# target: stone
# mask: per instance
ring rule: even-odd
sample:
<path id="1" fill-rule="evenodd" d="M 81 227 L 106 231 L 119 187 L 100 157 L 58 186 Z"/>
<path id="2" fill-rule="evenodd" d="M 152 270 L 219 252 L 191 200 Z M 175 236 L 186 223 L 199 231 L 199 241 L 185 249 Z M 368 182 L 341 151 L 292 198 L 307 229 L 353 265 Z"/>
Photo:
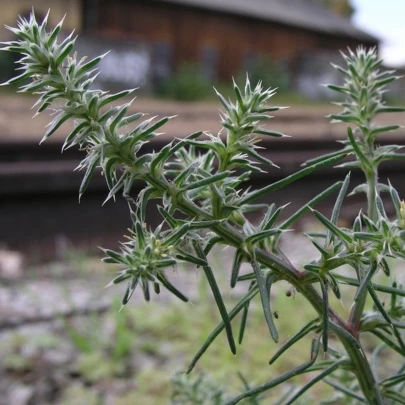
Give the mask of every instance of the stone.
<path id="1" fill-rule="evenodd" d="M 22 405 L 29 405 L 34 395 L 34 387 L 24 384 L 15 383 L 10 385 L 6 393 L 5 398 L 5 404 Z"/>
<path id="2" fill-rule="evenodd" d="M 0 252 L 0 276 L 5 278 L 12 279 L 17 279 L 22 277 L 23 273 L 23 267 L 24 257 L 20 252 L 1 249 Z"/>

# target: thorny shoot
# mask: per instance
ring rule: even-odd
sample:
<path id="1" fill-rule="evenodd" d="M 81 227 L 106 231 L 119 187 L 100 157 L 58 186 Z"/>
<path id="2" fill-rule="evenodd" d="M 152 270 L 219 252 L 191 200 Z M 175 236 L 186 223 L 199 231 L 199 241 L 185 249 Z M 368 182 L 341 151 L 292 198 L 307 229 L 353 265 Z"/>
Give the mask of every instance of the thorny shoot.
<path id="1" fill-rule="evenodd" d="M 218 93 L 223 109 L 220 119 L 227 135 L 194 133 L 179 140 L 174 140 L 159 151 L 145 154 L 142 149 L 172 117 L 145 120 L 142 113 L 128 113 L 132 101 L 116 107 L 117 101 L 132 95 L 133 89 L 114 94 L 91 88 L 97 75 L 97 65 L 105 54 L 90 61 L 78 59 L 74 51 L 75 39 L 72 34 L 59 43 L 58 36 L 62 23 L 47 31 L 47 17 L 39 24 L 33 13 L 28 20 L 20 18 L 17 28 L 8 28 L 17 36 L 16 40 L 4 44 L 3 50 L 21 53 L 20 75 L 5 84 L 24 81 L 20 91 L 38 94 L 38 114 L 52 107 L 57 112 L 43 138 L 48 139 L 65 121 L 73 120 L 76 125 L 64 143 L 63 149 L 77 145 L 88 152 L 79 167 L 85 171 L 79 194 L 83 195 L 97 167 L 102 169 L 109 189 L 108 200 L 121 193 L 130 203 L 133 229 L 120 251 L 105 250 L 104 262 L 122 265 L 112 284 L 128 283 L 122 303 L 127 304 L 136 289 L 142 290 L 145 299 L 165 288 L 185 302 L 188 297 L 169 281 L 168 272 L 181 262 L 200 267 L 206 276 L 222 320 L 207 339 L 189 367 L 188 373 L 220 333 L 225 330 L 231 352 L 236 353 L 235 330 L 237 314 L 243 313 L 239 337 L 243 338 L 250 301 L 259 297 L 271 337 L 278 343 L 279 337 L 273 317 L 270 290 L 281 279 L 291 284 L 314 308 L 314 318 L 283 344 L 271 359 L 272 363 L 295 343 L 309 334 L 313 337 L 307 362 L 256 388 L 252 388 L 225 403 L 234 404 L 245 398 L 253 398 L 299 374 L 317 372 L 304 386 L 290 394 L 282 403 L 291 404 L 317 382 L 322 381 L 335 389 L 335 400 L 346 403 L 393 404 L 404 403 L 405 364 L 390 375 L 379 376 L 375 373 L 381 363 L 378 346 L 373 353 L 365 352 L 361 338 L 364 333 L 371 333 L 398 356 L 405 357 L 405 344 L 402 337 L 405 290 L 394 282 L 391 287 L 374 283 L 375 275 L 382 272 L 390 277 L 392 259 L 405 260 L 405 204 L 393 186 L 379 182 L 378 167 L 381 162 L 405 158 L 398 145 L 377 146 L 376 137 L 400 127 L 396 125 L 382 127 L 374 124 L 374 118 L 381 113 L 405 111 L 401 108 L 387 106 L 383 100 L 385 86 L 396 79 L 392 72 L 380 70 L 382 62 L 374 50 L 360 49 L 343 54 L 345 67 L 334 66 L 342 73 L 345 84 L 328 86 L 343 95 L 342 112 L 331 116 L 332 120 L 348 123 L 347 138 L 340 151 L 308 161 L 304 169 L 278 182 L 257 190 L 242 191 L 241 184 L 246 182 L 251 174 L 273 166 L 272 162 L 260 154 L 259 140 L 263 136 L 281 137 L 285 135 L 262 126 L 280 107 L 268 105 L 275 90 L 251 86 L 247 78 L 244 91 L 234 83 L 235 101 L 228 100 Z M 351 228 L 339 227 L 340 209 L 350 189 L 350 175 L 326 190 L 282 223 L 277 219 L 283 207 L 266 206 L 260 223 L 252 223 L 245 213 L 263 210 L 263 204 L 256 203 L 260 197 L 318 169 L 341 162 L 348 155 L 355 157 L 339 166 L 363 170 L 366 182 L 350 192 L 365 192 L 368 212 L 359 212 Z M 295 268 L 280 249 L 279 239 L 308 209 L 325 226 L 325 234 L 308 235 L 320 256 L 302 268 Z M 226 306 L 208 258 L 209 251 L 216 245 L 232 246 L 236 252 L 229 274 L 232 288 L 239 283 L 246 284 L 246 295 L 229 311 Z M 329 303 L 331 293 L 341 298 L 341 290 L 356 288 L 349 318 L 341 319 Z M 155 230 L 145 224 L 145 209 L 152 199 L 158 207 L 162 222 Z M 335 191 L 338 195 L 330 219 L 315 209 L 315 204 Z M 380 192 L 388 192 L 395 208 L 394 218 L 387 215 Z M 144 180 L 145 187 L 135 200 L 130 197 L 134 180 Z M 247 275 L 239 276 L 242 263 L 250 264 L 252 271 Z M 350 266 L 351 276 L 344 276 L 337 270 L 344 265 Z M 364 311 L 367 298 L 374 302 L 373 311 Z M 389 305 L 384 305 L 381 292 L 390 295 Z"/>

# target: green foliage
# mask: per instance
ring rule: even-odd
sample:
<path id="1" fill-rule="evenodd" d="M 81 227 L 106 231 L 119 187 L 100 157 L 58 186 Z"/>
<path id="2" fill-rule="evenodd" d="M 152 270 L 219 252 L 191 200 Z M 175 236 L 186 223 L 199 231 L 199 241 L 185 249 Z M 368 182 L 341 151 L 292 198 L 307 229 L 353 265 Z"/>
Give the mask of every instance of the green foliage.
<path id="1" fill-rule="evenodd" d="M 37 366 L 41 367 L 41 364 L 38 365 L 38 353 L 39 353 L 48 349 L 61 349 L 61 343 L 59 339 L 49 332 L 45 332 L 31 336 L 28 336 L 22 333 L 17 332 L 10 335 L 5 339 L 2 340 L 1 349 L 2 363 L 0 368 L 4 369 L 17 374 L 22 374 L 33 371 Z"/>
<path id="2" fill-rule="evenodd" d="M 381 61 L 374 50 L 359 49 L 343 56 L 347 68 L 335 67 L 344 75 L 344 86 L 328 86 L 344 95 L 343 112 L 331 116 L 332 120 L 350 124 L 341 151 L 306 162 L 305 168 L 277 182 L 258 190 L 242 190 L 241 185 L 249 179 L 250 174 L 275 167 L 272 162 L 260 155 L 259 141 L 262 136 L 283 137 L 281 133 L 268 129 L 269 114 L 282 108 L 269 105 L 275 90 L 263 88 L 260 82 L 252 86 L 247 78 L 244 88 L 234 83 L 234 101 L 217 94 L 222 104 L 221 122 L 224 134 L 194 133 L 180 140 L 174 140 L 158 152 L 142 153 L 142 146 L 158 135 L 157 131 L 172 117 L 143 120 L 143 113 L 127 115 L 131 102 L 116 107 L 115 102 L 133 93 L 131 89 L 113 95 L 89 88 L 96 76 L 96 66 L 104 55 L 87 62 L 73 53 L 75 39 L 72 34 L 59 43 L 57 37 L 61 24 L 51 32 L 46 31 L 46 20 L 39 26 L 33 14 L 29 20 L 20 19 L 18 28 L 10 28 L 20 39 L 9 42 L 3 49 L 24 54 L 20 62 L 22 74 L 7 84 L 31 77 L 31 82 L 22 86 L 22 90 L 38 94 L 38 113 L 52 106 L 56 113 L 43 139 L 48 139 L 65 121 L 73 119 L 75 127 L 65 142 L 64 148 L 78 145 L 88 152 L 78 168 L 86 170 L 79 193 L 83 195 L 96 168 L 101 168 L 110 191 L 107 199 L 123 194 L 131 208 L 133 227 L 128 240 L 118 252 L 106 250 L 105 262 L 120 265 L 112 284 L 127 282 L 127 288 L 121 304 L 127 304 L 138 284 L 149 301 L 151 286 L 158 295 L 162 286 L 184 301 L 188 300 L 170 281 L 170 269 L 185 263 L 202 268 L 222 320 L 208 337 L 190 365 L 188 373 L 223 330 L 231 352 L 236 353 L 234 330 L 237 314 L 242 314 L 238 341 L 242 341 L 248 322 L 250 302 L 258 296 L 269 334 L 276 343 L 279 339 L 270 289 L 282 280 L 288 283 L 313 307 L 314 316 L 301 330 L 283 344 L 272 362 L 282 353 L 289 353 L 292 345 L 310 334 L 311 340 L 307 360 L 267 382 L 254 388 L 245 386 L 246 391 L 225 403 L 235 404 L 247 398 L 252 399 L 298 375 L 312 373 L 305 385 L 282 400 L 286 405 L 294 402 L 320 380 L 334 387 L 346 402 L 357 401 L 378 405 L 403 401 L 404 366 L 381 379 L 377 371 L 380 361 L 378 344 L 370 360 L 361 338 L 369 332 L 398 356 L 405 357 L 405 345 L 400 331 L 405 328 L 403 303 L 396 299 L 405 295 L 404 290 L 396 284 L 382 287 L 374 282 L 379 271 L 389 277 L 391 259 L 405 259 L 405 206 L 394 187 L 378 183 L 378 166 L 381 161 L 404 159 L 397 145 L 379 147 L 376 143 L 377 136 L 398 129 L 397 125 L 382 127 L 373 122 L 377 114 L 404 111 L 403 108 L 387 106 L 382 98 L 386 85 L 396 79 L 391 72 L 380 72 Z M 277 218 L 284 207 L 258 204 L 258 199 L 320 168 L 341 162 L 348 154 L 354 158 L 340 166 L 363 170 L 365 183 L 352 191 L 366 193 L 367 211 L 359 213 L 351 228 L 339 227 L 340 210 L 349 189 L 349 176 L 316 197 L 280 224 Z M 308 235 L 321 256 L 302 267 L 293 265 L 284 253 L 279 242 L 290 226 L 309 209 L 325 228 L 325 232 Z M 215 245 L 232 246 L 236 251 L 230 277 L 232 286 L 245 287 L 245 295 L 229 310 L 218 282 L 218 273 L 210 264 L 209 253 Z M 347 285 L 356 287 L 348 319 L 344 319 L 332 304 L 332 293 L 340 300 Z M 332 192 L 338 190 L 338 196 L 330 219 L 314 209 L 314 205 Z M 145 224 L 146 206 L 152 200 L 157 201 L 162 222 L 155 230 Z M 395 208 L 395 217 L 389 218 L 380 195 L 382 189 L 388 191 Z M 147 185 L 135 201 L 130 195 L 132 183 L 141 179 Z M 259 224 L 251 223 L 246 212 L 265 211 Z M 239 275 L 242 262 L 251 267 L 251 273 Z M 384 305 L 380 291 L 390 294 L 390 305 Z M 366 310 L 367 298 L 374 303 L 372 311 Z M 349 277 L 341 275 L 342 265 L 349 269 Z M 140 122 L 134 129 L 131 124 L 136 121 Z"/>
<path id="3" fill-rule="evenodd" d="M 87 405 L 100 405 L 100 399 L 97 394 L 97 393 L 77 383 L 67 388 L 63 393 L 62 397 L 59 402 L 60 405 L 80 405 L 84 403 Z"/>
<path id="4" fill-rule="evenodd" d="M 188 63 L 179 66 L 177 70 L 169 77 L 157 85 L 156 93 L 160 96 L 180 101 L 196 101 L 205 99 L 212 94 L 212 85 L 204 76 L 201 70 L 197 65 Z"/>
<path id="5" fill-rule="evenodd" d="M 199 375 L 195 378 L 185 374 L 178 374 L 173 379 L 173 391 L 171 399 L 171 405 L 186 405 L 190 404 L 201 405 L 221 405 L 224 401 L 224 392 L 219 388 L 216 385 L 212 380 L 202 374 Z"/>
<path id="6" fill-rule="evenodd" d="M 119 302 L 116 302 L 113 308 L 114 315 L 111 327 L 112 331 L 109 335 L 104 331 L 102 325 L 97 317 L 92 318 L 85 328 L 78 327 L 66 321 L 64 322 L 65 329 L 69 336 L 70 340 L 80 354 L 73 367 L 89 382 L 94 383 L 104 379 L 125 375 L 130 367 L 129 361 L 131 352 L 133 348 L 133 343 L 137 336 L 133 329 L 132 321 L 128 314 L 124 312 L 117 313 L 120 307 Z"/>
<path id="7" fill-rule="evenodd" d="M 251 82 L 255 87 L 260 81 L 265 89 L 270 87 L 277 88 L 279 92 L 284 92 L 288 91 L 290 83 L 289 82 L 289 76 L 288 68 L 282 66 L 281 61 L 275 61 L 264 55 L 261 55 L 256 58 L 246 72 L 242 72 L 237 79 L 237 83 L 243 83 L 247 73 Z"/>

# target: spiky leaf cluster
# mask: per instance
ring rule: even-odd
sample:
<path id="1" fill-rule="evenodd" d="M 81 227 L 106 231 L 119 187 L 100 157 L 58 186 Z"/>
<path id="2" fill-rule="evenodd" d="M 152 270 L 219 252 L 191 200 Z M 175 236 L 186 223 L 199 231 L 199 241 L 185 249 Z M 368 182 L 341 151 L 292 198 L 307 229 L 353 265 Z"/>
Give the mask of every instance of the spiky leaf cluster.
<path id="1" fill-rule="evenodd" d="M 133 230 L 128 237 L 128 241 L 122 244 L 121 252 L 119 252 L 108 249 L 104 249 L 104 253 L 108 256 L 102 260 L 106 263 L 118 264 L 124 267 L 110 284 L 118 284 L 127 280 L 128 285 L 122 301 L 123 305 L 127 304 L 138 285 L 141 287 L 146 301 L 150 301 L 150 285 L 152 285 L 155 292 L 159 294 L 161 285 L 185 302 L 187 299 L 180 291 L 175 288 L 166 276 L 166 269 L 177 266 L 182 257 L 179 252 L 179 249 L 187 232 L 190 228 L 186 226 L 175 231 L 169 231 L 163 232 L 161 226 L 153 232 L 151 232 L 135 218 Z"/>
<path id="2" fill-rule="evenodd" d="M 402 147 L 397 145 L 381 146 L 377 147 L 374 143 L 377 135 L 384 134 L 399 129 L 400 125 L 381 126 L 374 123 L 374 118 L 379 114 L 405 111 L 403 107 L 388 106 L 383 98 L 387 90 L 386 86 L 399 78 L 393 75 L 394 71 L 381 68 L 383 61 L 379 58 L 375 49 L 367 50 L 361 47 L 355 52 L 349 50 L 348 54 L 341 53 L 346 63 L 347 69 L 332 64 L 343 76 L 344 82 L 343 86 L 333 85 L 328 85 L 329 88 L 344 95 L 345 101 L 334 103 L 344 108 L 340 113 L 330 115 L 333 121 L 354 124 L 355 129 L 348 128 L 348 139 L 345 143 L 356 155 L 356 162 L 346 166 L 358 167 L 366 171 L 370 171 L 382 161 L 404 158 L 405 155 L 400 155 L 396 153 Z"/>
<path id="3" fill-rule="evenodd" d="M 217 91 L 217 95 L 225 110 L 221 114 L 221 122 L 226 131 L 226 136 L 224 140 L 221 134 L 215 135 L 207 134 L 211 140 L 210 145 L 203 145 L 203 142 L 194 145 L 207 148 L 214 153 L 217 159 L 220 170 L 238 168 L 255 172 L 261 171 L 256 165 L 256 163 L 261 163 L 266 165 L 275 166 L 271 161 L 265 158 L 256 151 L 261 148 L 256 144 L 260 141 L 259 136 L 263 136 L 282 137 L 287 136 L 279 132 L 271 130 L 261 125 L 272 118 L 268 113 L 277 111 L 286 107 L 273 106 L 268 104 L 270 99 L 275 93 L 274 89 L 264 89 L 260 82 L 253 89 L 251 86 L 247 77 L 244 93 L 235 82 L 233 87 L 236 99 L 236 103 L 226 99 Z"/>
<path id="4" fill-rule="evenodd" d="M 370 121 L 379 113 L 404 111 L 400 108 L 387 106 L 384 100 L 384 95 L 387 91 L 386 86 L 399 78 L 398 76 L 393 76 L 394 70 L 381 69 L 383 62 L 378 56 L 374 48 L 367 50 L 360 46 L 355 53 L 349 49 L 348 54 L 341 53 L 348 68 L 345 69 L 337 65 L 331 64 L 343 74 L 344 82 L 343 86 L 331 85 L 327 85 L 331 89 L 337 91 L 345 95 L 346 101 L 335 103 L 343 108 L 342 113 L 330 115 L 335 121 L 349 122 L 364 128 L 368 133 Z M 373 133 L 367 135 L 372 136 L 378 133 L 396 129 L 397 125 L 386 129 L 382 127 L 377 127 L 373 128 Z"/>
<path id="5" fill-rule="evenodd" d="M 225 393 L 223 389 L 217 385 L 214 381 L 204 374 L 200 374 L 195 377 L 184 374 L 178 374 L 172 379 L 173 390 L 170 405 L 186 405 L 190 404 L 201 405 L 220 405 L 224 403 L 225 399 Z"/>
<path id="6" fill-rule="evenodd" d="M 20 76 L 10 80 L 6 84 L 16 83 L 26 79 L 33 79 L 30 83 L 23 85 L 21 91 L 38 93 L 38 113 L 52 106 L 54 110 L 54 117 L 42 140 L 43 141 L 53 135 L 66 120 L 74 120 L 74 128 L 66 139 L 63 149 L 78 145 L 86 148 L 87 156 L 79 165 L 79 169 L 84 169 L 85 173 L 80 189 L 80 196 L 84 193 L 96 168 L 101 167 L 110 190 L 109 199 L 123 188 L 124 194 L 128 194 L 135 179 L 142 178 L 145 163 L 150 159 L 147 155 L 141 157 L 137 155 L 143 144 L 156 136 L 156 131 L 171 118 L 166 117 L 154 123 L 155 116 L 144 121 L 128 132 L 128 126 L 142 118 L 144 114 L 130 112 L 131 101 L 121 106 L 116 106 L 114 102 L 132 94 L 134 90 L 127 90 L 114 94 L 90 88 L 97 76 L 97 66 L 105 54 L 88 61 L 84 58 L 79 59 L 73 51 L 76 39 L 72 33 L 60 43 L 57 37 L 61 29 L 63 20 L 49 33 L 47 29 L 48 13 L 40 25 L 32 12 L 29 19 L 19 18 L 18 28 L 8 28 L 20 39 L 5 43 L 3 50 L 21 53 L 20 68 L 23 72 Z"/>

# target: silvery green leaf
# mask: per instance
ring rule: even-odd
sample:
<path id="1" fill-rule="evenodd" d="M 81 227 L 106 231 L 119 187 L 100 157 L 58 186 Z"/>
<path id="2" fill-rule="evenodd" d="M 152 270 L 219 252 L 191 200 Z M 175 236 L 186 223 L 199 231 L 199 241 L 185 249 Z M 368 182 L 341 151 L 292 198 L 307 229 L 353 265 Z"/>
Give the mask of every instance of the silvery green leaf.
<path id="1" fill-rule="evenodd" d="M 244 259 L 244 255 L 242 250 L 238 249 L 236 249 L 234 257 L 232 267 L 230 283 L 231 288 L 234 288 L 238 279 L 241 266 Z"/>
<path id="2" fill-rule="evenodd" d="M 113 119 L 112 120 L 109 126 L 109 130 L 111 134 L 114 134 L 115 130 L 117 126 L 119 127 L 123 117 L 124 117 L 133 100 L 132 100 L 128 103 L 127 103 L 120 107 L 117 113 Z"/>
<path id="3" fill-rule="evenodd" d="M 80 77 L 85 73 L 97 66 L 102 59 L 106 56 L 107 56 L 110 51 L 107 52 L 97 57 L 96 57 L 89 61 L 83 64 L 80 64 L 76 74 L 79 78 Z"/>
<path id="4" fill-rule="evenodd" d="M 314 206 L 328 196 L 337 189 L 341 187 L 342 183 L 340 180 L 319 194 L 299 209 L 287 219 L 279 226 L 279 229 L 284 230 L 288 228 L 304 214 L 309 208 Z"/>
<path id="5" fill-rule="evenodd" d="M 324 161 L 314 164 L 299 171 L 263 188 L 249 193 L 242 198 L 240 202 L 241 204 L 250 203 L 259 198 L 271 192 L 281 188 L 305 176 L 310 174 L 314 171 L 323 167 L 335 164 L 342 159 L 346 155 L 337 155 L 339 156 L 334 156 Z"/>
<path id="6" fill-rule="evenodd" d="M 357 157 L 364 167 L 373 170 L 373 166 L 372 163 L 366 155 L 362 149 L 362 144 L 357 141 L 354 137 L 352 129 L 349 127 L 347 130 L 349 140 Z"/>
<path id="7" fill-rule="evenodd" d="M 184 191 L 188 191 L 196 189 L 201 187 L 205 187 L 220 181 L 223 180 L 228 177 L 231 173 L 230 171 L 224 171 L 226 172 L 221 172 L 210 176 L 206 178 L 193 182 L 182 187 Z"/>
<path id="8" fill-rule="evenodd" d="M 234 107 L 231 102 L 226 100 L 222 95 L 221 93 L 220 93 L 214 88 L 215 91 L 217 96 L 224 107 L 225 107 L 226 111 L 231 112 Z"/>
<path id="9" fill-rule="evenodd" d="M 288 135 L 286 135 L 278 131 L 269 130 L 265 129 L 256 129 L 252 132 L 255 134 L 268 136 L 277 137 L 288 137 Z"/>
<path id="10" fill-rule="evenodd" d="M 348 187 L 350 182 L 350 171 L 346 176 L 338 195 L 332 211 L 331 218 L 331 222 L 336 225 L 338 224 L 339 217 L 340 215 L 340 211 L 344 200 L 346 196 Z M 331 244 L 333 240 L 333 236 L 332 231 L 328 230 L 326 242 L 325 241 L 326 245 L 327 245 Z"/>
<path id="11" fill-rule="evenodd" d="M 136 221 L 134 225 L 135 229 L 136 239 L 137 237 L 137 243 L 139 247 L 141 250 L 145 248 L 145 234 L 144 236 L 145 231 L 143 225 L 138 221 Z"/>
<path id="12" fill-rule="evenodd" d="M 139 278 L 137 277 L 133 277 L 132 280 L 129 281 L 126 291 L 122 300 L 122 305 L 126 305 L 129 301 L 135 290 L 139 282 Z"/>
<path id="13" fill-rule="evenodd" d="M 376 110 L 376 114 L 385 113 L 390 113 L 405 112 L 405 107 L 398 107 L 388 106 L 385 106 L 381 107 Z"/>
<path id="14" fill-rule="evenodd" d="M 121 120 L 120 124 L 120 127 L 128 125 L 136 121 L 144 116 L 146 114 L 140 113 L 135 113 L 125 117 Z"/>
<path id="15" fill-rule="evenodd" d="M 123 97 L 125 97 L 133 93 L 136 89 L 127 89 L 129 90 L 124 90 L 120 92 L 110 95 L 106 95 L 101 98 L 100 104 L 100 108 L 119 99 Z"/>
<path id="16" fill-rule="evenodd" d="M 184 252 L 183 252 L 176 254 L 176 258 L 180 260 L 194 264 L 201 267 L 206 266 L 207 266 L 208 262 L 204 259 L 188 254 Z"/>
<path id="17" fill-rule="evenodd" d="M 270 290 L 273 283 L 277 280 L 277 276 L 272 274 L 264 274 L 258 262 L 253 260 L 251 264 L 255 274 L 258 287 L 260 295 L 262 306 L 263 311 L 270 334 L 273 340 L 277 343 L 279 339 L 279 336 L 276 327 L 274 323 L 273 314 L 271 309 L 270 294 Z"/>
<path id="18" fill-rule="evenodd" d="M 175 117 L 176 116 L 172 116 L 168 117 L 165 117 L 161 119 L 147 128 L 146 129 L 146 125 L 142 125 L 142 124 L 135 129 L 131 134 L 132 140 L 131 145 L 132 145 L 138 142 L 144 142 L 158 135 L 158 134 L 154 132 L 165 124 L 171 119 Z M 153 120 L 156 117 L 152 117 Z"/>
<path id="19" fill-rule="evenodd" d="M 188 302 L 188 298 L 175 287 L 173 285 L 167 278 L 163 273 L 157 273 L 156 277 L 161 284 L 170 292 L 174 295 L 181 300 L 185 302 Z"/>
<path id="20" fill-rule="evenodd" d="M 188 223 L 184 223 L 179 227 L 171 232 L 169 236 L 165 237 L 163 241 L 162 242 L 165 246 L 169 246 L 173 245 L 175 246 L 179 244 L 187 234 L 189 232 L 190 228 L 190 224 Z"/>
<path id="21" fill-rule="evenodd" d="M 41 141 L 39 142 L 41 143 L 43 142 L 48 138 L 65 122 L 74 115 L 65 113 L 62 112 L 51 122 L 50 127 L 46 132 Z"/>
<path id="22" fill-rule="evenodd" d="M 61 29 L 65 19 L 66 15 L 61 19 L 61 20 L 55 27 L 50 34 L 47 41 L 47 46 L 50 47 L 54 44 Z"/>
<path id="23" fill-rule="evenodd" d="M 246 238 L 245 243 L 254 245 L 255 244 L 261 241 L 265 240 L 274 235 L 278 234 L 283 231 L 277 228 L 274 229 L 269 229 L 259 232 L 256 233 Z"/>
<path id="24" fill-rule="evenodd" d="M 400 129 L 402 127 L 399 125 L 390 125 L 388 126 L 378 126 L 372 129 L 370 133 L 370 135 L 376 135 L 381 133 L 388 132 Z M 388 145 L 388 147 L 392 147 L 394 145 Z M 399 146 L 401 148 L 404 146 L 396 145 Z"/>
<path id="25" fill-rule="evenodd" d="M 334 224 L 327 218 L 324 215 L 317 211 L 310 208 L 310 209 L 315 216 L 319 219 L 322 224 L 326 226 L 326 227 L 331 233 L 344 241 L 349 244 L 353 242 L 353 240 L 351 236 L 350 235 L 339 228 Z"/>
<path id="26" fill-rule="evenodd" d="M 76 39 L 73 40 L 68 42 L 62 50 L 61 49 L 55 61 L 55 62 L 57 66 L 61 65 L 61 64 L 66 58 L 72 50 Z"/>
<path id="27" fill-rule="evenodd" d="M 87 169 L 85 174 L 82 180 L 79 191 L 79 201 L 86 190 L 94 173 L 95 169 L 96 169 L 100 162 L 100 160 L 99 156 L 93 156 L 89 163 L 88 161 L 87 164 Z"/>
<path id="28" fill-rule="evenodd" d="M 227 336 L 229 346 L 232 353 L 235 354 L 236 352 L 236 347 L 234 339 L 233 334 L 232 328 L 229 316 L 220 291 L 211 268 L 208 264 L 202 266 L 206 277 L 209 284 L 225 327 L 225 331 Z M 207 261 L 207 259 L 202 248 L 198 241 L 193 241 L 193 245 L 196 253 L 199 258 L 204 261 Z"/>

